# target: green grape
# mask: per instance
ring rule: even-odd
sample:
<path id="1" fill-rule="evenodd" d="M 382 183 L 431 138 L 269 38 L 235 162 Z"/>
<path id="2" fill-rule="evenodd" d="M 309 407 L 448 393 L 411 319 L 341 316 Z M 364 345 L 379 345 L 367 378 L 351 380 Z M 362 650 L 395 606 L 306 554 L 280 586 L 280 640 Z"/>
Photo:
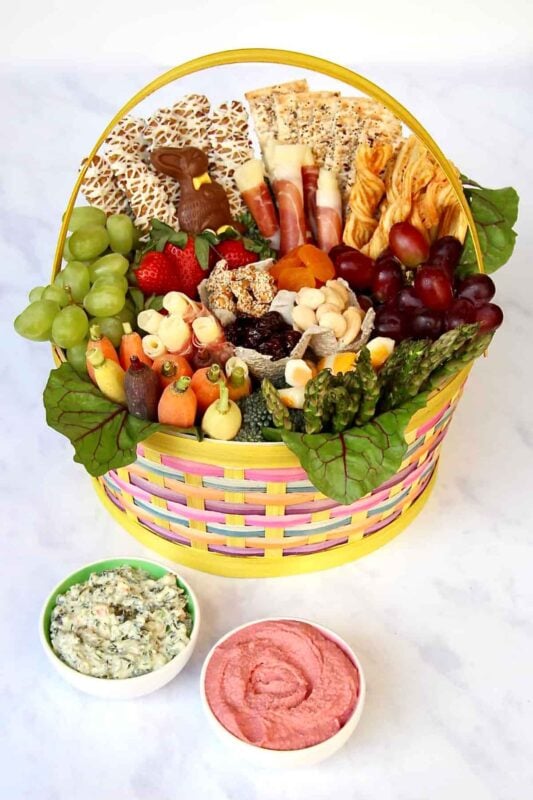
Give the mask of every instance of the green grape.
<path id="1" fill-rule="evenodd" d="M 113 316 L 117 314 L 122 310 L 125 300 L 125 295 L 123 290 L 119 287 L 115 285 L 103 285 L 96 288 L 93 287 L 83 300 L 86 309 L 91 316 Z"/>
<path id="2" fill-rule="evenodd" d="M 39 300 L 31 303 L 22 313 L 18 315 L 14 322 L 15 329 L 18 334 L 33 341 L 44 341 L 49 339 L 54 319 L 59 311 L 59 305 L 51 300 Z"/>
<path id="3" fill-rule="evenodd" d="M 127 322 L 135 329 L 136 318 L 137 316 L 136 311 L 131 300 L 127 299 L 123 308 L 116 316 L 122 323 Z"/>
<path id="4" fill-rule="evenodd" d="M 54 319 L 52 327 L 52 338 L 55 344 L 63 348 L 70 348 L 79 343 L 87 336 L 89 325 L 86 313 L 79 306 L 69 305 L 61 310 Z"/>
<path id="5" fill-rule="evenodd" d="M 63 260 L 69 261 L 74 259 L 74 257 L 70 250 L 70 240 L 71 236 L 65 240 L 65 242 L 62 255 Z"/>
<path id="6" fill-rule="evenodd" d="M 95 259 L 105 251 L 109 244 L 109 237 L 107 231 L 102 225 L 88 224 L 77 229 L 72 235 L 69 240 L 69 250 L 75 259 L 83 261 Z"/>
<path id="7" fill-rule="evenodd" d="M 69 362 L 79 375 L 83 376 L 87 374 L 86 355 L 88 340 L 84 338 L 81 342 L 67 349 L 66 352 L 68 362 Z"/>
<path id="8" fill-rule="evenodd" d="M 64 288 L 64 278 L 63 271 L 61 271 L 55 276 L 53 285 L 62 289 Z M 69 263 L 71 262 L 67 262 L 67 264 Z"/>
<path id="9" fill-rule="evenodd" d="M 129 268 L 128 260 L 122 255 L 118 253 L 112 253 L 101 257 L 92 263 L 89 268 L 90 279 L 92 283 L 99 277 L 105 274 L 125 275 Z"/>
<path id="10" fill-rule="evenodd" d="M 109 338 L 112 343 L 115 347 L 119 347 L 123 332 L 122 323 L 118 317 L 119 316 L 111 316 L 109 317 L 96 317 L 91 320 L 91 326 L 95 324 L 99 325 L 101 333 Z"/>
<path id="11" fill-rule="evenodd" d="M 133 247 L 133 237 L 134 237 L 132 220 L 125 214 L 115 214 L 108 217 L 106 224 L 107 231 L 109 235 L 110 247 L 114 252 L 124 254 L 130 252 Z"/>
<path id="12" fill-rule="evenodd" d="M 71 299 L 67 291 L 63 288 L 57 285 L 50 285 L 44 288 L 42 295 L 42 300 L 50 300 L 57 303 L 61 308 L 69 304 Z"/>
<path id="13" fill-rule="evenodd" d="M 40 287 L 34 287 L 29 293 L 29 298 L 30 302 L 34 302 L 40 300 L 44 291 L 46 287 L 38 286 Z"/>
<path id="14" fill-rule="evenodd" d="M 58 277 L 61 276 L 62 284 L 63 287 L 68 287 L 73 300 L 76 302 L 81 302 L 90 289 L 89 271 L 86 265 L 78 261 L 69 261 Z"/>
<path id="15" fill-rule="evenodd" d="M 74 232 L 85 225 L 94 224 L 101 226 L 105 226 L 106 222 L 106 215 L 104 211 L 95 207 L 89 206 L 80 206 L 74 208 L 70 217 L 68 226 L 68 230 Z"/>
<path id="16" fill-rule="evenodd" d="M 124 276 L 108 273 L 106 273 L 96 278 L 93 284 L 93 289 L 105 286 L 115 286 L 121 289 L 124 294 L 125 294 L 128 288 L 128 284 L 127 280 Z"/>

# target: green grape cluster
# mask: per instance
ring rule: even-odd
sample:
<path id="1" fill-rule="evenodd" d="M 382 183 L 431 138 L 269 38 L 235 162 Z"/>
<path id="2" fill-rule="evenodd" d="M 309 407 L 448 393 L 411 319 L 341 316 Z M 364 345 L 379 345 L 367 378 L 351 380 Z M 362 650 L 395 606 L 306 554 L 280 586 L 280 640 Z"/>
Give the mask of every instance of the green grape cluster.
<path id="1" fill-rule="evenodd" d="M 124 322 L 135 323 L 135 309 L 131 300 L 126 297 L 128 282 L 126 275 L 130 265 L 129 256 L 137 245 L 139 235 L 130 218 L 124 214 L 107 215 L 101 209 L 86 206 L 74 208 L 69 221 L 70 235 L 66 241 L 63 253 L 65 264 L 51 285 L 33 288 L 29 294 L 30 303 L 15 320 L 14 325 L 16 332 L 32 341 L 50 341 L 66 351 L 68 359 L 79 372 L 85 368 L 85 351 L 90 325 L 96 322 L 117 348 L 120 343 Z"/>

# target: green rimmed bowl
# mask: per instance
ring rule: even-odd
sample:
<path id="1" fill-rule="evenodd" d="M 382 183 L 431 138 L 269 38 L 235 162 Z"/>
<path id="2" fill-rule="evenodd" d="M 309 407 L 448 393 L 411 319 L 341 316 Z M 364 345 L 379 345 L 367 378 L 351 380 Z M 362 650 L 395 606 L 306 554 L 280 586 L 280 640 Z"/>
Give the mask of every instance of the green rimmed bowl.
<path id="1" fill-rule="evenodd" d="M 51 616 L 59 595 L 63 594 L 74 584 L 85 582 L 93 574 L 124 566 L 136 567 L 144 570 L 157 579 L 172 571 L 155 561 L 132 557 L 121 557 L 103 560 L 85 565 L 61 581 L 51 592 L 44 605 L 40 616 L 39 629 L 40 639 L 47 656 L 58 673 L 68 682 L 79 690 L 97 697 L 109 699 L 131 699 L 151 693 L 169 683 L 185 666 L 191 657 L 198 638 L 200 619 L 200 612 L 196 595 L 188 583 L 177 575 L 177 583 L 184 591 L 187 597 L 187 608 L 192 620 L 192 628 L 188 645 L 168 663 L 156 670 L 137 677 L 118 679 L 99 678 L 86 675 L 69 666 L 57 656 L 52 647 L 50 639 L 50 628 Z"/>

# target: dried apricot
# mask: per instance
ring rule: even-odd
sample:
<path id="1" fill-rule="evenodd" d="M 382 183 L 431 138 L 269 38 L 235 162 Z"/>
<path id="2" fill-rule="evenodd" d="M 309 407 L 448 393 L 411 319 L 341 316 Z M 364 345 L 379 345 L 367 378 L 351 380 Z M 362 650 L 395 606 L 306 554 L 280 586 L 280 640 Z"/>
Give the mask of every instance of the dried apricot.
<path id="1" fill-rule="evenodd" d="M 304 266 L 301 260 L 294 254 L 287 254 L 272 266 L 269 271 L 274 280 L 278 280 L 282 270 L 286 268 L 300 268 Z"/>
<path id="2" fill-rule="evenodd" d="M 304 287 L 315 287 L 316 283 L 315 277 L 312 271 L 307 267 L 285 267 L 281 272 L 277 281 L 278 288 L 293 291 L 298 291 Z"/>
<path id="3" fill-rule="evenodd" d="M 316 278 L 323 283 L 335 277 L 335 268 L 333 263 L 327 254 L 314 245 L 310 244 L 303 244 L 298 251 L 298 255 L 301 260 L 307 267 L 311 269 Z"/>

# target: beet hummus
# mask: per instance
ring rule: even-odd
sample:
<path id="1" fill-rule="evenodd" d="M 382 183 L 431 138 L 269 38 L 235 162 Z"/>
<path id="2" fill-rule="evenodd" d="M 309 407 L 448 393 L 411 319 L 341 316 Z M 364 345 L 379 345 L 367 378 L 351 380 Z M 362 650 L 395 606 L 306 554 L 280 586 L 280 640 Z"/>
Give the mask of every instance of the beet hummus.
<path id="1" fill-rule="evenodd" d="M 286 620 L 275 620 L 253 624 L 233 634 L 215 649 L 206 670 L 205 683 L 206 698 L 212 711 L 221 724 L 239 739 L 260 747 L 277 750 L 294 750 L 315 745 L 333 736 L 348 720 L 355 708 L 360 687 L 358 670 L 342 649 L 313 626 L 302 622 Z"/>

